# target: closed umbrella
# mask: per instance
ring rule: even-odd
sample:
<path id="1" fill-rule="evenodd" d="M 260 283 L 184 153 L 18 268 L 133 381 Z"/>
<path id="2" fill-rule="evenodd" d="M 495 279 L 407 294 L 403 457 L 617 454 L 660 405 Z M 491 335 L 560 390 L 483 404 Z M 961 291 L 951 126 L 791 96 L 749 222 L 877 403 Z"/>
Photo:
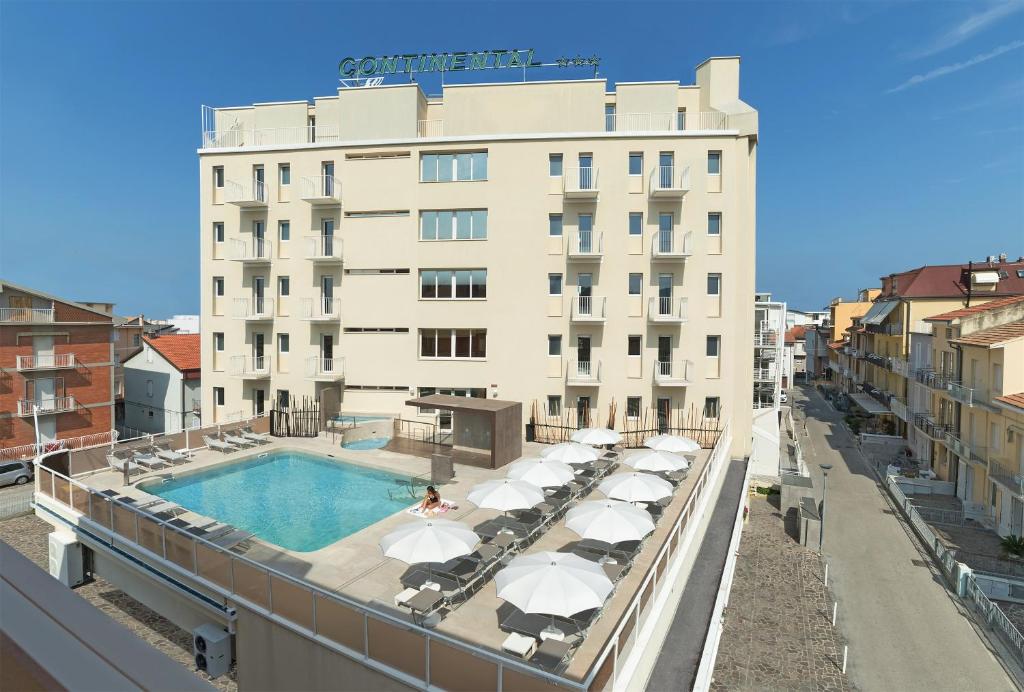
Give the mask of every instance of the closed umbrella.
<path id="1" fill-rule="evenodd" d="M 541 456 L 546 459 L 550 459 L 560 461 L 568 464 L 579 463 L 588 463 L 597 460 L 600 455 L 594 448 L 587 445 L 576 442 L 564 442 L 545 449 L 541 452 Z"/>
<path id="2" fill-rule="evenodd" d="M 471 553 L 479 540 L 479 536 L 463 523 L 444 519 L 432 519 L 405 524 L 380 539 L 379 545 L 385 556 L 401 560 L 409 564 L 427 563 L 428 573 L 427 583 L 430 583 L 430 563 L 442 562 Z"/>
<path id="3" fill-rule="evenodd" d="M 615 474 L 603 480 L 597 488 L 609 498 L 623 500 L 629 502 L 655 502 L 661 499 L 672 495 L 673 487 L 668 481 L 648 473 L 635 472 Z"/>
<path id="4" fill-rule="evenodd" d="M 481 508 L 499 510 L 506 513 L 510 510 L 531 508 L 544 500 L 544 494 L 541 488 L 526 481 L 505 478 L 483 482 L 473 487 L 467 497 L 468 501 Z"/>
<path id="5" fill-rule="evenodd" d="M 644 446 L 655 450 L 676 453 L 681 453 L 694 454 L 701 449 L 700 445 L 695 441 L 689 438 L 682 436 L 667 434 L 660 434 L 649 438 L 644 442 Z"/>
<path id="6" fill-rule="evenodd" d="M 566 526 L 585 539 L 597 540 L 610 544 L 623 541 L 640 540 L 654 530 L 655 525 L 650 514 L 646 511 L 626 502 L 615 500 L 597 500 L 584 502 L 571 509 L 566 516 Z"/>
<path id="7" fill-rule="evenodd" d="M 559 461 L 542 458 L 528 458 L 516 462 L 510 465 L 506 476 L 511 479 L 525 481 L 542 488 L 562 486 L 575 477 L 575 471 L 569 466 Z"/>
<path id="8" fill-rule="evenodd" d="M 661 472 L 673 472 L 688 469 L 691 463 L 684 457 L 673 453 L 649 449 L 634 453 L 625 459 L 626 463 L 638 471 Z"/>

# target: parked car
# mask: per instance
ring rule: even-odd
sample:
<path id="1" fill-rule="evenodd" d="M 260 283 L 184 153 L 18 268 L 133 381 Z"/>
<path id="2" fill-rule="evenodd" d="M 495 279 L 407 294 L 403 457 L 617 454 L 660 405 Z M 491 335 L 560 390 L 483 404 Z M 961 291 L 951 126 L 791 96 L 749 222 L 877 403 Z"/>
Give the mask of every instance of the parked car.
<path id="1" fill-rule="evenodd" d="M 788 394 L 786 390 L 781 390 L 781 394 L 780 399 L 782 403 L 787 403 L 788 401 Z"/>
<path id="2" fill-rule="evenodd" d="M 0 486 L 4 486 L 14 484 L 22 485 L 33 479 L 34 471 L 32 462 L 19 461 L 0 463 Z"/>

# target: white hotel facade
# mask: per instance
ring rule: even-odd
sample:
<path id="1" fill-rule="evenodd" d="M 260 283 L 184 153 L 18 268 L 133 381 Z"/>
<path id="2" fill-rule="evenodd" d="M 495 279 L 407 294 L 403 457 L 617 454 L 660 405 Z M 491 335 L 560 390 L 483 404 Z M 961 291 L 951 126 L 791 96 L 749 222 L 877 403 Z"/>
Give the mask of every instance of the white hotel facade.
<path id="1" fill-rule="evenodd" d="M 200 170 L 203 411 L 208 421 L 269 409 L 277 396 L 317 396 L 329 389 L 345 413 L 385 413 L 434 420 L 403 404 L 413 394 L 443 392 L 522 401 L 527 417 L 534 401 L 552 413 L 588 405 L 602 423 L 613 401 L 620 417 L 639 411 L 695 411 L 732 419 L 735 455 L 749 452 L 753 366 L 757 112 L 739 100 L 739 58 L 711 58 L 697 67 L 695 86 L 663 81 L 609 85 L 602 79 L 446 85 L 441 96 L 426 96 L 415 83 L 338 89 L 337 95 L 302 101 L 205 110 Z"/>

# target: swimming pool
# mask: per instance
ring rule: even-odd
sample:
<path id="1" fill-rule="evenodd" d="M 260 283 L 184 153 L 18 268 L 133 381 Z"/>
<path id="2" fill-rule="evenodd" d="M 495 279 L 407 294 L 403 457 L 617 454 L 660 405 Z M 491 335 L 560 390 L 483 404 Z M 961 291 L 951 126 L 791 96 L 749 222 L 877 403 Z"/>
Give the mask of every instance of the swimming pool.
<path id="1" fill-rule="evenodd" d="M 401 485 L 410 481 L 409 477 L 299 452 L 275 452 L 259 458 L 219 467 L 174 479 L 140 484 L 140 489 L 180 505 L 195 512 L 251 532 L 264 540 L 292 551 L 305 552 L 317 550 L 333 543 L 411 505 L 413 501 Z M 389 488 L 395 499 L 388 495 Z"/>
<path id="2" fill-rule="evenodd" d="M 341 414 L 333 418 L 333 421 L 345 424 L 351 424 L 353 425 L 366 422 L 377 421 L 386 421 L 391 419 L 386 416 L 358 415 Z"/>
<path id="3" fill-rule="evenodd" d="M 390 438 L 382 437 L 377 438 L 367 438 L 343 443 L 342 447 L 346 449 L 359 450 L 364 450 L 379 449 L 384 447 L 390 442 Z"/>

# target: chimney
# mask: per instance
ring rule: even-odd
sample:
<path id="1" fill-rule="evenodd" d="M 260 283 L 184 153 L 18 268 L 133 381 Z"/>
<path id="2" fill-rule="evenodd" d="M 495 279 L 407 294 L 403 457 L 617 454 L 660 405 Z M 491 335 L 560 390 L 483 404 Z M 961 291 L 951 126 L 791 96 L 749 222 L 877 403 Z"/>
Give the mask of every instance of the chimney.
<path id="1" fill-rule="evenodd" d="M 1004 252 L 999 255 L 999 259 L 1000 263 L 1006 263 L 1007 261 L 1007 254 Z"/>

